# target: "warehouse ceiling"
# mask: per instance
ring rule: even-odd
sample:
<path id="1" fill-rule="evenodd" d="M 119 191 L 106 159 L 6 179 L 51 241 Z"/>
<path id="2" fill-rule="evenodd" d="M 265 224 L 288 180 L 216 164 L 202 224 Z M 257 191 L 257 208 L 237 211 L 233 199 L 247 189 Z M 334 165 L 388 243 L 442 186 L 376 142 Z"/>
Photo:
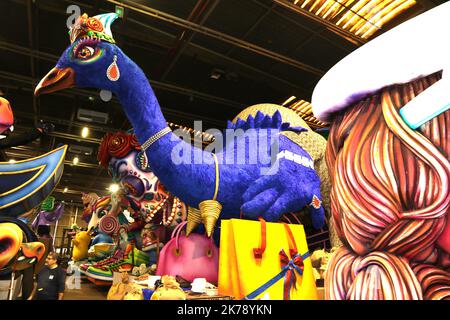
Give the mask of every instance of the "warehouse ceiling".
<path id="1" fill-rule="evenodd" d="M 192 128 L 194 120 L 203 120 L 203 129 L 224 127 L 226 122 L 247 106 L 265 102 L 281 104 L 291 96 L 310 102 L 313 88 L 324 73 L 338 61 L 364 43 L 400 23 L 446 1 L 396 1 L 397 14 L 379 24 L 364 20 L 364 12 L 368 12 L 369 1 L 338 1 L 276 0 L 161 0 L 110 1 L 16 0 L 1 0 L 0 5 L 0 94 L 10 101 L 14 110 L 16 131 L 23 132 L 33 127 L 41 119 L 55 124 L 55 132 L 27 145 L 4 150 L 7 159 L 23 159 L 42 154 L 65 143 L 73 148 L 67 153 L 63 177 L 55 193 L 56 199 L 81 203 L 80 192 L 95 192 L 104 196 L 111 181 L 106 171 L 99 166 L 96 157 L 100 141 L 105 133 L 132 129 L 116 98 L 108 102 L 102 101 L 98 91 L 74 89 L 34 98 L 32 93 L 37 83 L 55 64 L 59 56 L 69 43 L 66 22 L 70 14 L 66 9 L 74 4 L 90 16 L 123 8 L 123 17 L 113 24 L 112 31 L 118 46 L 144 70 L 150 80 L 168 122 Z M 97 118 L 98 122 L 87 122 L 84 109 L 106 114 L 106 118 L 90 115 Z M 382 1 L 373 1 L 369 10 L 375 15 L 385 14 L 377 6 Z M 84 125 L 89 127 L 90 135 L 85 140 L 79 136 Z M 341 22 L 349 15 L 353 15 L 351 24 Z M 76 166 L 71 163 L 76 155 L 81 160 Z"/>

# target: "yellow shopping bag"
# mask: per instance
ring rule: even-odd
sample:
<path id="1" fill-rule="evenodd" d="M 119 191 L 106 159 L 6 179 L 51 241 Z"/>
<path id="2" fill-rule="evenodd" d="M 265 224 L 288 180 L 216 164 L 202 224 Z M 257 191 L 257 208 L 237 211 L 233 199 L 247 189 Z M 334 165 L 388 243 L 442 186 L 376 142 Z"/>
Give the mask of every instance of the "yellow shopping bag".
<path id="1" fill-rule="evenodd" d="M 232 219 L 221 221 L 221 234 L 219 260 L 219 294 L 234 296 L 237 299 L 264 299 L 279 300 L 283 299 L 302 300 L 313 300 L 318 299 L 313 270 L 309 256 L 305 233 L 302 225 L 289 225 L 282 223 L 267 223 L 263 220 L 256 221 Z"/>

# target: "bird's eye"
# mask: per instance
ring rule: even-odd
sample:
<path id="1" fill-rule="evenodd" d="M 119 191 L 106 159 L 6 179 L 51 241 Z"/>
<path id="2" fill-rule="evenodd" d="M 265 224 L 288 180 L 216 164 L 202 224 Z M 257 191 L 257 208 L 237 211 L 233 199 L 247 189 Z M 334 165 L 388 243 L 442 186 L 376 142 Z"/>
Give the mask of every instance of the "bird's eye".
<path id="1" fill-rule="evenodd" d="M 79 50 L 77 54 L 77 58 L 82 59 L 86 59 L 90 57 L 94 54 L 94 49 L 92 47 L 88 46 L 85 46 Z"/>

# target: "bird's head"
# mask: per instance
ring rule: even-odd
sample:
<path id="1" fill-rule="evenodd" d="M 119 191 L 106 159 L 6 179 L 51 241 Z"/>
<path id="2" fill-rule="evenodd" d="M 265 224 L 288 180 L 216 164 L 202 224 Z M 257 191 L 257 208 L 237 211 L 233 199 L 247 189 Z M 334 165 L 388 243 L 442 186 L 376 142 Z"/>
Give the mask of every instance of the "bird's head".
<path id="1" fill-rule="evenodd" d="M 121 64 L 126 64 L 129 60 L 116 45 L 111 33 L 110 26 L 117 17 L 116 13 L 108 13 L 89 18 L 86 13 L 80 16 L 69 32 L 71 44 L 68 46 L 60 57 L 55 67 L 40 81 L 35 90 L 35 95 L 43 94 L 53 92 L 72 87 L 85 87 L 102 89 L 117 92 L 119 84 Z"/>

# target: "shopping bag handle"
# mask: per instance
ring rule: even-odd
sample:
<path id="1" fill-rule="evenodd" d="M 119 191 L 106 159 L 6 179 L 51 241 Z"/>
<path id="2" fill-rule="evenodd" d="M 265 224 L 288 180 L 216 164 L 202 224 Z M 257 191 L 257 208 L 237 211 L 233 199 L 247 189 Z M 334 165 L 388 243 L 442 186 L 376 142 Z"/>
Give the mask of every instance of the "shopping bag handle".
<path id="1" fill-rule="evenodd" d="M 261 217 L 257 218 L 261 223 L 261 229 L 260 246 L 256 248 L 253 248 L 253 251 L 254 259 L 262 259 L 262 257 L 265 251 L 267 243 L 267 232 L 266 221 Z M 291 230 L 288 224 L 284 223 L 283 224 L 284 228 L 285 228 L 288 240 L 290 257 L 291 256 L 292 257 L 298 253 L 298 250 L 295 239 Z"/>
<path id="2" fill-rule="evenodd" d="M 175 238 L 176 245 L 175 248 L 175 254 L 177 255 L 181 255 L 179 243 L 179 238 L 181 234 L 182 230 L 187 223 L 187 221 L 185 221 L 181 223 L 173 230 L 171 237 L 171 239 Z M 207 257 L 211 258 L 213 255 L 213 237 L 212 237 L 208 240 L 210 240 L 210 246 L 207 251 L 206 254 Z"/>
<path id="3" fill-rule="evenodd" d="M 291 230 L 288 224 L 284 223 L 283 224 L 283 225 L 286 231 L 289 245 L 289 250 L 291 258 L 295 256 L 298 252 L 298 250 L 295 239 Z"/>
<path id="4" fill-rule="evenodd" d="M 258 218 L 258 219 L 261 223 L 261 231 L 260 246 L 257 248 L 253 248 L 253 251 L 254 259 L 262 259 L 262 257 L 264 253 L 265 252 L 267 239 L 266 238 L 266 221 L 261 217 Z"/>
<path id="5" fill-rule="evenodd" d="M 181 231 L 181 230 L 187 223 L 187 221 L 183 221 L 183 222 L 177 225 L 174 229 L 171 235 L 171 239 L 172 239 L 177 236 L 178 236 Z"/>
<path id="6" fill-rule="evenodd" d="M 175 238 L 176 246 L 176 250 L 178 255 L 179 253 L 179 238 L 183 228 L 187 223 L 187 221 L 185 221 L 181 223 L 173 230 L 171 237 L 171 239 Z"/>

